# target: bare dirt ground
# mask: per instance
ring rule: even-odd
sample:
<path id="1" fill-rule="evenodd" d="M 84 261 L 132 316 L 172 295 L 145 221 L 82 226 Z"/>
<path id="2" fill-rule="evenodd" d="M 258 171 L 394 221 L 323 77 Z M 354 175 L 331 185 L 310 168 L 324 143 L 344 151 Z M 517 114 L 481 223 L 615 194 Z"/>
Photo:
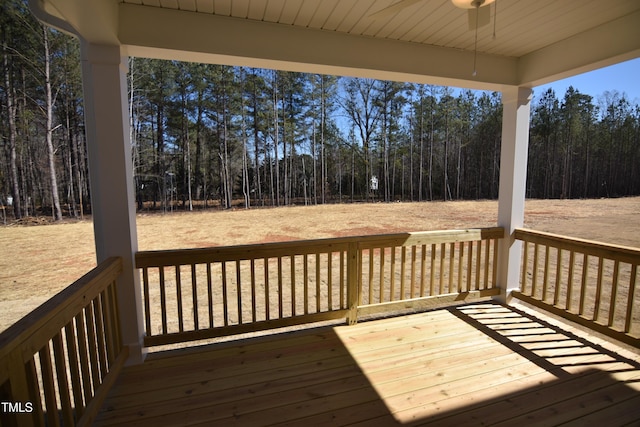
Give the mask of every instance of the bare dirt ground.
<path id="1" fill-rule="evenodd" d="M 208 211 L 167 214 L 140 214 L 137 218 L 139 250 L 187 248 L 370 234 L 496 226 L 498 201 L 460 201 L 455 202 L 394 203 L 390 204 L 352 204 L 225 211 Z M 38 226 L 0 226 L 0 330 L 3 330 L 95 266 L 95 254 L 92 224 L 90 220 Z M 529 200 L 525 206 L 525 227 L 571 236 L 636 247 L 640 247 L 640 197 L 629 198 L 590 200 Z"/>

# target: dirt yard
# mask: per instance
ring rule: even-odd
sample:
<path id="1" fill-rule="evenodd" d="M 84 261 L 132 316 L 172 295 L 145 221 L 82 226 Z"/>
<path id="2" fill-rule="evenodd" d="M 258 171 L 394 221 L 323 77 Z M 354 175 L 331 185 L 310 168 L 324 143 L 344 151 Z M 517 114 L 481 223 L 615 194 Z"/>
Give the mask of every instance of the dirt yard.
<path id="1" fill-rule="evenodd" d="M 227 211 L 215 211 L 167 214 L 142 214 L 137 217 L 139 250 L 186 248 L 383 233 L 496 226 L 498 205 L 496 201 L 450 202 L 334 205 Z M 95 265 L 95 255 L 92 222 L 85 220 L 52 225 L 26 226 L 15 225 L 0 227 L 0 331 L 4 329 L 75 280 Z M 533 229 L 623 245 L 640 247 L 640 197 L 631 198 L 590 200 L 531 200 L 526 203 L 525 226 Z"/>

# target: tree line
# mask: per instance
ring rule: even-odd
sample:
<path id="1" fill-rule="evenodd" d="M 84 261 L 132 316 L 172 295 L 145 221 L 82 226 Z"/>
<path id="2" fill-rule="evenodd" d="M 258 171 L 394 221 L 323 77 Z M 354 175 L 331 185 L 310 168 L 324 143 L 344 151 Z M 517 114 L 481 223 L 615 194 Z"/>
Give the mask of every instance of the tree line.
<path id="1" fill-rule="evenodd" d="M 130 133 L 137 209 L 186 209 L 270 206 L 365 201 L 411 201 L 497 198 L 502 114 L 500 93 L 454 89 L 437 86 L 240 67 L 130 58 L 128 72 Z M 4 212 L 16 218 L 38 214 L 78 217 L 91 210 L 78 42 L 72 38 L 41 25 L 30 14 L 22 0 L 3 1 L 0 26 L 2 53 L 0 199 Z M 640 194 L 640 107 L 618 91 L 605 92 L 596 99 L 570 87 L 561 99 L 551 90 L 536 95 L 532 105 L 527 190 L 528 198 L 572 198 L 611 197 Z"/>

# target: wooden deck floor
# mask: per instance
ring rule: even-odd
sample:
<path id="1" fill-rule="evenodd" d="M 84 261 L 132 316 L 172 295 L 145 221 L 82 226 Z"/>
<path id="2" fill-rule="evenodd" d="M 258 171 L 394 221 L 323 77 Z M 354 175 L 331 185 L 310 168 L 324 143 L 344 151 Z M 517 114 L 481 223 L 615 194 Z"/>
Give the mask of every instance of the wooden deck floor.
<path id="1" fill-rule="evenodd" d="M 368 426 L 419 425 L 473 426 L 484 425 L 594 425 L 640 425 L 640 355 L 559 326 L 554 322 L 523 309 L 507 308 L 490 302 L 344 326 L 319 328 L 210 346 L 197 350 L 180 350 L 150 356 L 143 365 L 126 368 L 111 392 L 97 420 L 96 425 L 218 425 L 222 426 L 287 425 L 320 426 L 355 425 Z"/>

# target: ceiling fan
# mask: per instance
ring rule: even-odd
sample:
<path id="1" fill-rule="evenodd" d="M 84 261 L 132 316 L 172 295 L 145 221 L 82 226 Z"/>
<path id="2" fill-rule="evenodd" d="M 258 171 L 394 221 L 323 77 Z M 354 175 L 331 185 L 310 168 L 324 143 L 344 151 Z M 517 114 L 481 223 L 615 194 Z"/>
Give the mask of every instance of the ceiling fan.
<path id="1" fill-rule="evenodd" d="M 469 30 L 475 31 L 473 76 L 476 76 L 477 42 L 478 32 L 478 28 L 482 27 L 490 23 L 490 9 L 489 5 L 495 2 L 494 9 L 494 20 L 493 39 L 496 36 L 495 29 L 497 5 L 497 0 L 451 0 L 451 3 L 458 8 L 468 10 L 468 24 Z M 373 13 L 368 17 L 372 19 L 380 19 L 397 13 L 404 9 L 424 0 L 401 0 L 387 7 Z"/>

